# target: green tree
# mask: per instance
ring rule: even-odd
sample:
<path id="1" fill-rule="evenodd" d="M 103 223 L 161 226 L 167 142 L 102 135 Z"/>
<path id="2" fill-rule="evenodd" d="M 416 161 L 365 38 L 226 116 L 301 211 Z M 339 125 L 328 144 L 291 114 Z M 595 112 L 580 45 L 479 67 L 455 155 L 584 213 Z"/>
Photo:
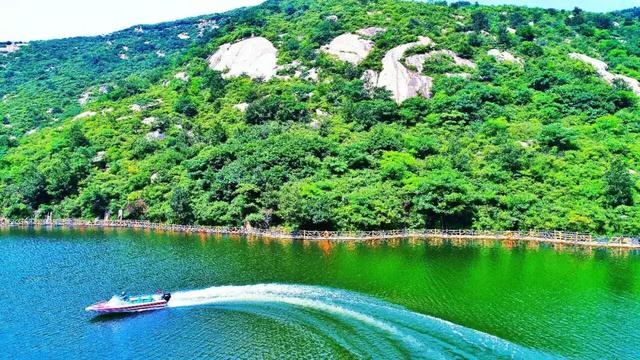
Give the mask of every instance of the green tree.
<path id="1" fill-rule="evenodd" d="M 174 111 L 181 114 L 191 117 L 197 115 L 198 111 L 196 106 L 193 100 L 188 96 L 184 95 L 179 98 L 176 102 L 174 106 Z"/>
<path id="2" fill-rule="evenodd" d="M 192 220 L 193 216 L 192 213 L 192 209 L 190 201 L 190 195 L 188 190 L 182 187 L 177 187 L 171 194 L 170 198 L 171 218 L 175 223 L 182 224 L 189 224 Z"/>
<path id="3" fill-rule="evenodd" d="M 632 177 L 624 163 L 619 159 L 615 159 L 605 175 L 605 192 L 606 202 L 612 207 L 623 206 L 621 205 L 629 206 L 633 206 L 633 191 L 634 185 Z"/>
<path id="4" fill-rule="evenodd" d="M 484 11 L 480 10 L 476 10 L 471 14 L 471 18 L 472 24 L 471 26 L 472 30 L 479 32 L 480 31 L 489 29 L 489 19 L 487 15 Z"/>

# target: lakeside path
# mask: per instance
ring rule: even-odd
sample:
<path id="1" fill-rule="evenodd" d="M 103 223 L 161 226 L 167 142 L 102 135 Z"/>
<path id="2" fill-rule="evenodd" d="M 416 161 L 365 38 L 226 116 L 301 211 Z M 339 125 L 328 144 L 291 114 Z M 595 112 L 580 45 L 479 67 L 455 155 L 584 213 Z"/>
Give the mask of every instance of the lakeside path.
<path id="1" fill-rule="evenodd" d="M 440 230 L 436 229 L 418 230 L 413 229 L 378 231 L 309 231 L 305 230 L 287 231 L 280 229 L 264 229 L 237 227 L 220 227 L 210 226 L 165 224 L 142 221 L 116 220 L 88 220 L 74 219 L 40 220 L 29 219 L 21 220 L 14 220 L 0 219 L 0 228 L 27 228 L 31 227 L 44 228 L 120 228 L 143 229 L 172 232 L 197 233 L 220 235 L 229 235 L 276 239 L 323 241 L 367 241 L 401 239 L 410 239 L 475 240 L 517 241 L 582 246 L 586 247 L 605 248 L 640 249 L 640 237 L 623 236 L 611 237 L 572 232 L 531 230 L 527 231 L 496 231 L 474 230 Z"/>

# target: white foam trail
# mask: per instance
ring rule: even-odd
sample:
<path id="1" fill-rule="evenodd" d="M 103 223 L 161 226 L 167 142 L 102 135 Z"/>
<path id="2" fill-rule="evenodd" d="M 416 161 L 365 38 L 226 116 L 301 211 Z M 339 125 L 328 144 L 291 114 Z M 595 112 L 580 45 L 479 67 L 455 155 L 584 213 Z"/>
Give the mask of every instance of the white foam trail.
<path id="1" fill-rule="evenodd" d="M 174 292 L 168 306 L 173 308 L 205 305 L 232 304 L 254 304 L 258 307 L 262 304 L 282 304 L 321 312 L 329 315 L 340 321 L 344 321 L 373 330 L 372 334 L 383 332 L 400 341 L 403 346 L 415 353 L 435 357 L 449 357 L 453 354 L 471 355 L 474 351 L 521 357 L 531 351 L 491 335 L 463 327 L 446 321 L 421 314 L 362 295 L 342 290 L 314 286 L 277 284 L 260 284 L 243 286 L 220 286 L 197 290 Z M 545 354 L 534 353 L 544 358 Z M 296 320 L 304 322 L 304 317 Z"/>
<path id="2" fill-rule="evenodd" d="M 214 287 L 206 289 L 179 293 L 172 297 L 169 306 L 174 307 L 180 307 L 210 304 L 233 303 L 243 303 L 247 302 L 254 303 L 281 303 L 308 308 L 355 319 L 397 336 L 403 337 L 407 340 L 418 344 L 418 341 L 410 337 L 403 336 L 397 328 L 370 316 L 329 303 L 303 297 L 327 295 L 326 293 L 313 288 L 305 288 L 297 286 L 283 285 L 254 285 L 250 286 L 234 286 Z"/>

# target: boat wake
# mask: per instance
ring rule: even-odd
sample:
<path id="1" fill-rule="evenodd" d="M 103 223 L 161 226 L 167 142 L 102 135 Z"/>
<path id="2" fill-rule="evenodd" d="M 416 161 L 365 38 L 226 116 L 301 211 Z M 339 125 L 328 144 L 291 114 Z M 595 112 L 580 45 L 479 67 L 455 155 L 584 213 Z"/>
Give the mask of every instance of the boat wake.
<path id="1" fill-rule="evenodd" d="M 315 286 L 276 284 L 260 284 L 244 286 L 221 286 L 173 293 L 169 306 L 174 308 L 213 305 L 266 317 L 293 324 L 324 338 L 328 338 L 337 346 L 358 357 L 377 358 L 486 358 L 543 358 L 552 356 L 514 344 L 491 335 L 428 316 L 413 312 L 401 307 L 363 295 L 343 290 Z"/>

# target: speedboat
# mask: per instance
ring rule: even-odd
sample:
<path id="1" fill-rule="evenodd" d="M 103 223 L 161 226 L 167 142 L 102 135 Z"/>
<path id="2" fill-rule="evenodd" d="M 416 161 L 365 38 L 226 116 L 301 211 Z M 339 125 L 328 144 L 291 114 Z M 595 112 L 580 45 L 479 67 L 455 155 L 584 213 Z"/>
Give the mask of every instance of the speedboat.
<path id="1" fill-rule="evenodd" d="M 127 313 L 138 312 L 162 309 L 166 307 L 171 297 L 171 293 L 158 293 L 153 295 L 146 295 L 130 297 L 124 294 L 122 295 L 114 295 L 110 300 L 97 303 L 86 308 L 85 310 L 100 313 Z"/>

